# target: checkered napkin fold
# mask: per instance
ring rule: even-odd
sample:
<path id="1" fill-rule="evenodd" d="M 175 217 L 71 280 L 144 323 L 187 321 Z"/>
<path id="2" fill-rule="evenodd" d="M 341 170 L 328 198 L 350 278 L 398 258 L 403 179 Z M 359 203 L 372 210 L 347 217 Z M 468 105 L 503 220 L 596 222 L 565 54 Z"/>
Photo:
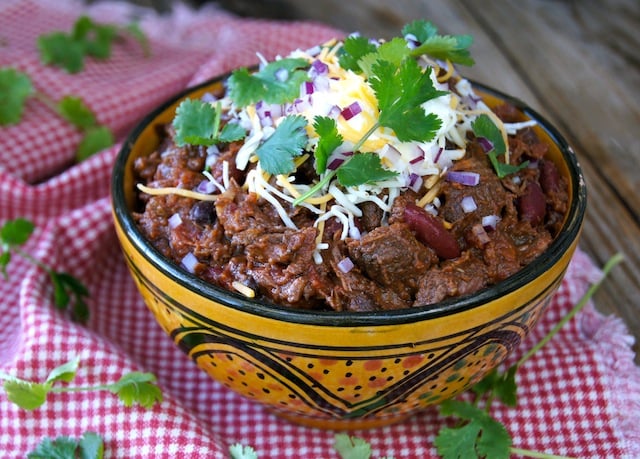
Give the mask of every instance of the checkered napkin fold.
<path id="1" fill-rule="evenodd" d="M 88 286 L 90 318 L 86 325 L 75 324 L 59 313 L 52 304 L 52 287 L 45 272 L 15 257 L 9 267 L 9 280 L 0 280 L 0 371 L 31 380 L 43 380 L 52 369 L 78 356 L 81 362 L 74 384 L 91 385 L 117 380 L 123 373 L 136 370 L 155 373 L 165 400 L 151 409 L 123 406 L 111 393 L 99 392 L 57 394 L 34 412 L 17 408 L 0 390 L 0 458 L 23 457 L 45 438 L 78 437 L 89 430 L 100 435 L 105 441 L 105 458 L 228 458 L 229 445 L 236 443 L 253 446 L 261 458 L 337 458 L 333 445 L 335 432 L 314 430 L 286 423 L 210 379 L 166 337 L 142 302 L 117 247 L 110 214 L 109 179 L 118 144 L 75 166 L 72 161 L 80 134 L 35 101 L 29 101 L 20 125 L 0 128 L 0 223 L 20 216 L 32 220 L 38 228 L 24 249 L 57 269 L 72 273 Z M 161 16 L 118 3 L 100 3 L 88 9 L 79 3 L 50 0 L 5 0 L 0 7 L 0 67 L 12 66 L 30 75 L 37 89 L 56 99 L 70 93 L 80 97 L 94 110 L 100 123 L 109 126 L 120 141 L 148 111 L 180 90 L 235 68 L 256 63 L 256 51 L 269 58 L 296 48 L 310 47 L 342 33 L 318 24 L 240 19 L 212 8 L 196 12 L 179 5 L 171 15 Z M 599 315 L 591 304 L 521 368 L 518 375 L 519 404 L 516 410 L 496 406 L 493 415 L 507 426 L 517 447 L 584 458 L 640 458 L 640 371 L 634 364 L 630 337 L 619 319 Z M 81 13 L 88 13 L 101 22 L 128 23 L 134 13 L 151 42 L 152 56 L 145 58 L 135 46 L 117 46 L 108 62 L 87 61 L 84 72 L 73 75 L 40 64 L 35 42 L 38 35 L 56 30 L 68 30 Z M 434 407 L 399 425 L 353 433 L 371 443 L 374 457 L 417 458 L 437 457 L 432 445 L 434 436 L 445 421 Z M 587 256 L 578 249 L 557 295 L 521 349 L 530 348 L 568 311 L 600 273 Z"/>

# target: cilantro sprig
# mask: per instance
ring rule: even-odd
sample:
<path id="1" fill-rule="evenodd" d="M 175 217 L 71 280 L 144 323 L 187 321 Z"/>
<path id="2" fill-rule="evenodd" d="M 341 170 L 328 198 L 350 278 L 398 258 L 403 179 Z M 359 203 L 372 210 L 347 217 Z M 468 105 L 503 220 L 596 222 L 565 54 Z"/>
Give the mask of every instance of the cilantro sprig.
<path id="1" fill-rule="evenodd" d="M 36 90 L 30 77 L 25 73 L 10 67 L 0 68 L 0 126 L 16 124 L 21 121 L 27 99 L 32 98 L 39 101 L 57 115 L 77 128 L 82 134 L 82 138 L 76 150 L 76 160 L 81 161 L 101 150 L 114 144 L 114 136 L 111 130 L 107 127 L 98 123 L 96 116 L 81 98 L 71 95 L 64 96 L 57 102 L 44 93 Z"/>
<path id="2" fill-rule="evenodd" d="M 504 141 L 501 131 L 495 124 L 487 114 L 481 114 L 473 121 L 471 125 L 474 135 L 478 138 L 485 139 L 490 147 L 486 152 L 496 173 L 499 178 L 503 178 L 509 175 L 527 167 L 529 161 L 525 161 L 518 165 L 515 165 L 499 161 L 498 156 L 505 156 L 507 150 L 507 146 Z"/>
<path id="3" fill-rule="evenodd" d="M 55 439 L 45 438 L 37 445 L 35 449 L 27 454 L 27 459 L 50 459 L 73 458 L 79 457 L 83 459 L 102 459 L 104 456 L 104 441 L 99 435 L 93 432 L 86 432 L 79 438 L 74 438 L 67 436 L 60 436 Z"/>
<path id="4" fill-rule="evenodd" d="M 246 134 L 245 130 L 238 123 L 230 122 L 220 129 L 222 109 L 219 102 L 214 106 L 211 104 L 198 99 L 186 99 L 179 104 L 176 110 L 176 116 L 174 117 L 173 124 L 176 134 L 174 139 L 177 145 L 181 147 L 187 144 L 208 146 L 216 144 L 220 142 L 231 142 L 242 139 Z"/>
<path id="5" fill-rule="evenodd" d="M 243 107 L 259 101 L 270 103 L 283 104 L 296 98 L 299 94 L 301 84 L 310 79 L 307 70 L 309 63 L 303 58 L 283 58 L 269 63 L 257 72 L 252 73 L 246 68 L 241 68 L 233 71 L 228 80 L 228 85 L 230 96 L 238 106 Z"/>
<path id="6" fill-rule="evenodd" d="M 129 24 L 124 27 L 96 22 L 89 17 L 82 15 L 75 21 L 70 32 L 56 31 L 46 34 L 40 35 L 37 40 L 37 46 L 39 50 L 41 62 L 45 65 L 51 65 L 59 67 L 70 73 L 77 73 L 83 70 L 85 57 L 89 56 L 103 61 L 111 56 L 113 42 L 121 40 L 127 36 L 131 37 L 139 43 L 145 56 L 151 54 L 148 39 L 136 23 Z"/>
<path id="7" fill-rule="evenodd" d="M 3 382 L 3 387 L 9 401 L 26 410 L 35 410 L 45 403 L 49 394 L 94 391 L 107 391 L 117 396 L 125 406 L 129 407 L 137 404 L 147 409 L 162 401 L 162 393 L 159 387 L 155 384 L 156 378 L 152 373 L 130 372 L 123 374 L 116 382 L 87 386 L 58 385 L 61 383 L 69 383 L 73 381 L 78 370 L 80 359 L 77 357 L 51 370 L 45 381 L 39 382 L 22 379 L 0 371 L 0 378 Z"/>
<path id="8" fill-rule="evenodd" d="M 416 38 L 419 45 L 411 51 L 411 55 L 416 56 L 425 54 L 440 60 L 448 60 L 454 63 L 469 66 L 474 65 L 474 61 L 470 54 L 469 49 L 473 42 L 473 37 L 470 35 L 439 35 L 437 27 L 433 23 L 423 20 L 417 20 L 406 25 L 401 31 L 405 37 L 410 35 Z"/>
<path id="9" fill-rule="evenodd" d="M 503 371 L 495 369 L 472 388 L 476 398 L 472 401 L 448 400 L 440 404 L 440 413 L 446 416 L 456 416 L 461 421 L 452 427 L 445 427 L 440 430 L 434 441 L 435 446 L 443 459 L 474 458 L 508 459 L 511 454 L 550 459 L 558 459 L 562 456 L 530 451 L 513 446 L 511 437 L 503 425 L 489 415 L 492 403 L 496 398 L 509 407 L 515 407 L 517 403 L 517 388 L 516 377 L 518 369 L 532 356 L 552 339 L 588 302 L 612 269 L 624 259 L 620 253 L 610 258 L 603 268 L 601 279 L 592 285 L 568 313 L 531 349 L 527 352 L 513 365 Z"/>
<path id="10" fill-rule="evenodd" d="M 70 307 L 71 317 L 80 322 L 87 322 L 89 311 L 86 300 L 89 295 L 89 291 L 81 281 L 69 273 L 56 270 L 24 251 L 23 247 L 33 234 L 35 227 L 32 222 L 23 218 L 17 218 L 5 222 L 0 228 L 0 271 L 5 279 L 9 278 L 7 268 L 14 255 L 19 256 L 44 270 L 47 274 L 54 288 L 53 297 L 54 304 L 58 309 L 65 310 Z"/>

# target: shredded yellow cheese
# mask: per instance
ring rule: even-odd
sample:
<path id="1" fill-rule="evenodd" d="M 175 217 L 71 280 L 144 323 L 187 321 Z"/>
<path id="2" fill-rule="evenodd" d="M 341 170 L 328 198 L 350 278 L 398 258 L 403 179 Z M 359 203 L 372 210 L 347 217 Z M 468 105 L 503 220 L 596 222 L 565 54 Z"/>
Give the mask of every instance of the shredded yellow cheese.
<path id="1" fill-rule="evenodd" d="M 203 201 L 215 201 L 219 195 L 213 195 L 196 192 L 191 190 L 174 187 L 152 188 L 141 184 L 137 184 L 137 188 L 144 193 L 151 195 L 176 195 Z"/>
<path id="2" fill-rule="evenodd" d="M 246 297 L 250 298 L 254 298 L 255 296 L 255 291 L 252 289 L 241 283 L 237 281 L 233 281 L 232 283 L 232 287 L 237 291 Z"/>

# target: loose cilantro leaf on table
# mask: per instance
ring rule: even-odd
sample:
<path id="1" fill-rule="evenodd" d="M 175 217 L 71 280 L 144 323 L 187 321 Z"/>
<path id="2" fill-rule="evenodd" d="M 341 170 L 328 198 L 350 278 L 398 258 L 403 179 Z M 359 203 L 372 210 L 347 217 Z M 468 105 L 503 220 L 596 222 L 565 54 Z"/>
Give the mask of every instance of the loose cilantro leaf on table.
<path id="1" fill-rule="evenodd" d="M 345 434 L 336 434 L 334 443 L 334 447 L 342 459 L 369 459 L 371 456 L 371 446 L 365 441 L 363 439 Z"/>
<path id="2" fill-rule="evenodd" d="M 232 459 L 258 459 L 258 455 L 252 447 L 248 446 L 244 446 L 237 443 L 230 446 L 229 451 Z"/>
<path id="3" fill-rule="evenodd" d="M 80 439 L 76 439 L 66 436 L 62 436 L 55 439 L 46 438 L 32 451 L 27 454 L 27 459 L 69 459 L 79 457 L 83 459 L 102 459 L 104 454 L 104 444 L 102 439 L 98 434 L 91 432 L 85 432 Z"/>
<path id="4" fill-rule="evenodd" d="M 116 382 L 110 385 L 104 386 L 104 388 L 117 395 L 124 405 L 129 407 L 135 404 L 138 404 L 145 408 L 149 409 L 157 402 L 162 402 L 162 394 L 160 388 L 154 384 L 156 378 L 152 373 L 131 372 L 124 375 Z"/>
<path id="5" fill-rule="evenodd" d="M 32 97 L 41 102 L 52 111 L 79 129 L 83 136 L 76 150 L 76 160 L 81 161 L 99 151 L 112 145 L 115 140 L 112 132 L 108 127 L 98 124 L 96 116 L 81 98 L 71 95 L 65 96 L 57 102 L 53 100 L 43 93 L 35 90 L 29 76 L 12 68 L 0 68 L 0 125 L 20 123 L 27 98 Z"/>
<path id="6" fill-rule="evenodd" d="M 504 425 L 494 419 L 484 411 L 468 403 L 454 400 L 448 400 L 440 403 L 440 410 L 443 415 L 454 415 L 468 422 L 460 426 L 451 428 L 445 427 L 439 431 L 434 443 L 443 459 L 476 458 L 508 459 L 510 455 L 510 448 L 512 444 L 512 440 Z"/>
<path id="7" fill-rule="evenodd" d="M 119 380 L 113 383 L 90 386 L 73 386 L 69 385 L 55 386 L 59 382 L 70 383 L 75 378 L 79 365 L 79 357 L 72 360 L 53 369 L 43 382 L 37 382 L 24 380 L 0 371 L 0 380 L 4 381 L 3 386 L 9 401 L 24 409 L 33 410 L 43 405 L 46 401 L 48 395 L 53 393 L 106 390 L 118 396 L 125 406 L 130 406 L 138 404 L 147 409 L 151 408 L 156 402 L 160 403 L 162 399 L 162 394 L 159 387 L 154 384 L 156 380 L 155 376 L 150 373 L 132 372 L 124 374 Z"/>
<path id="8" fill-rule="evenodd" d="M 176 115 L 173 121 L 173 126 L 176 132 L 175 141 L 178 146 L 183 146 L 187 144 L 209 146 L 221 142 L 230 142 L 239 140 L 245 136 L 246 132 L 238 123 L 227 123 L 220 132 L 219 128 L 220 124 L 221 112 L 220 103 L 215 107 L 209 103 L 194 99 L 184 99 L 176 109 Z"/>
<path id="9" fill-rule="evenodd" d="M 16 124 L 20 121 L 26 100 L 33 94 L 34 90 L 33 86 L 29 77 L 23 73 L 19 72 L 13 68 L 8 67 L 6 68 L 0 68 L 0 125 Z"/>
<path id="10" fill-rule="evenodd" d="M 31 221 L 21 218 L 5 221 L 0 230 L 0 268 L 4 278 L 8 279 L 7 267 L 11 260 L 13 254 L 18 255 L 44 270 L 49 277 L 54 288 L 53 300 L 56 307 L 65 310 L 71 305 L 71 314 L 73 319 L 84 322 L 88 319 L 88 308 L 86 302 L 89 292 L 82 282 L 67 272 L 59 272 L 22 250 L 22 246 L 29 240 L 35 228 Z"/>
<path id="11" fill-rule="evenodd" d="M 468 49 L 474 41 L 472 35 L 439 35 L 438 30 L 431 22 L 423 20 L 417 20 L 406 25 L 402 30 L 403 36 L 412 35 L 417 39 L 419 46 L 410 52 L 414 56 L 425 54 L 437 59 L 444 60 L 448 60 L 454 63 L 470 66 L 474 64 L 474 61 L 470 54 Z"/>
<path id="12" fill-rule="evenodd" d="M 285 174 L 292 172 L 295 168 L 293 158 L 302 154 L 303 150 L 307 143 L 308 139 L 305 129 L 307 122 L 303 116 L 295 115 L 297 116 L 287 116 L 278 126 L 272 135 L 256 149 L 256 153 L 260 161 L 261 167 L 267 172 L 274 175 Z"/>
<path id="13" fill-rule="evenodd" d="M 139 42 L 146 56 L 149 52 L 149 45 L 145 35 L 137 25 L 131 25 L 120 27 L 110 24 L 103 24 L 93 21 L 89 16 L 80 16 L 74 24 L 70 32 L 58 31 L 40 35 L 37 40 L 37 46 L 39 50 L 41 62 L 45 65 L 53 65 L 61 68 L 70 73 L 79 73 L 84 67 L 84 61 L 86 56 L 104 60 L 111 56 L 113 42 L 125 35 L 129 35 Z"/>
<path id="14" fill-rule="evenodd" d="M 310 65 L 305 59 L 297 58 L 283 58 L 269 63 L 257 72 L 252 73 L 245 68 L 234 70 L 228 80 L 228 87 L 230 96 L 238 106 L 243 107 L 259 101 L 280 104 L 288 102 L 296 98 L 299 94 L 301 84 L 309 79 L 306 69 Z"/>

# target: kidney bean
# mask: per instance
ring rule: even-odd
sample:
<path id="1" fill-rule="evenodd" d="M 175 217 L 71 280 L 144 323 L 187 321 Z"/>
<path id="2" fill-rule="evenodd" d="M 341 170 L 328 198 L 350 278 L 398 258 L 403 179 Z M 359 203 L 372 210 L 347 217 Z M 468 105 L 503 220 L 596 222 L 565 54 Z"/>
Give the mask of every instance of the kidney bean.
<path id="1" fill-rule="evenodd" d="M 461 250 L 457 241 L 452 234 L 448 232 L 440 220 L 415 204 L 410 203 L 405 207 L 404 214 L 404 220 L 413 232 L 414 231 L 418 240 L 433 249 L 439 257 L 446 259 L 452 259 L 460 256 Z"/>
<path id="2" fill-rule="evenodd" d="M 526 187 L 523 195 L 521 195 L 518 201 L 518 209 L 521 220 L 530 222 L 534 226 L 543 222 L 546 210 L 546 201 L 545 196 L 540 186 L 537 182 L 529 182 Z"/>
<path id="3" fill-rule="evenodd" d="M 543 191 L 548 194 L 556 192 L 560 190 L 560 175 L 558 170 L 554 163 L 550 161 L 546 160 L 540 160 L 539 165 L 540 174 L 539 181 Z"/>
<path id="4" fill-rule="evenodd" d="M 190 218 L 196 223 L 200 225 L 213 224 L 216 219 L 216 211 L 214 202 L 210 201 L 198 201 L 193 206 L 190 211 Z"/>

